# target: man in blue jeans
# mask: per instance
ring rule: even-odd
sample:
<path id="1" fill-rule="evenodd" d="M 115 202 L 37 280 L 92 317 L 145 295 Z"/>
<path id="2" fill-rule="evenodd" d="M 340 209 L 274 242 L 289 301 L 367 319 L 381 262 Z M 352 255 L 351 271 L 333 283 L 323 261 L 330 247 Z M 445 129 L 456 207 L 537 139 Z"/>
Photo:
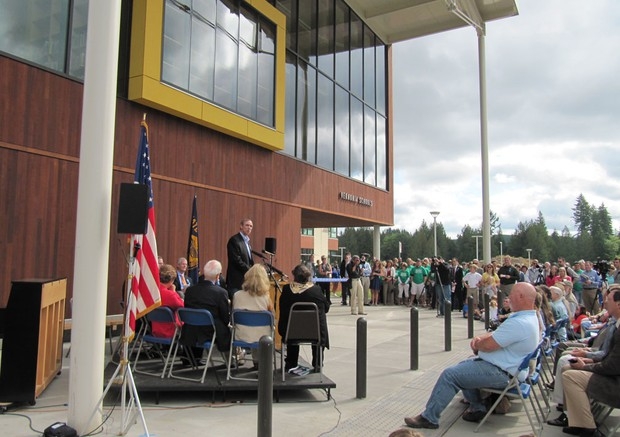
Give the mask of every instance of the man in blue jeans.
<path id="1" fill-rule="evenodd" d="M 409 427 L 437 429 L 440 415 L 461 389 L 465 398 L 469 403 L 469 407 L 463 415 L 465 421 L 479 422 L 486 415 L 486 407 L 480 395 L 480 388 L 504 388 L 515 373 L 525 357 L 536 349 L 540 338 L 539 324 L 534 305 L 536 294 L 534 287 L 528 283 L 517 283 L 513 288 L 510 298 L 512 314 L 496 331 L 475 337 L 469 345 L 476 356 L 444 370 L 437 381 L 423 412 L 415 417 L 406 417 L 405 422 Z M 525 370 L 519 379 L 526 379 Z"/>
<path id="2" fill-rule="evenodd" d="M 437 299 L 436 301 L 438 309 L 438 313 L 437 317 L 444 317 L 444 302 L 446 301 L 451 302 L 451 289 L 450 270 L 448 266 L 441 257 L 432 258 L 431 272 L 435 273 L 435 288 Z"/>

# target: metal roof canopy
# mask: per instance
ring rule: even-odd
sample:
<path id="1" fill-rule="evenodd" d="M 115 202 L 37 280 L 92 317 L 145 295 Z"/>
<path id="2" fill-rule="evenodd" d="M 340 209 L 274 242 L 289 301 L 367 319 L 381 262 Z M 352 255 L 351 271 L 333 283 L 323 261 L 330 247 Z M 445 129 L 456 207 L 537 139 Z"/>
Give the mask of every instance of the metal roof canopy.
<path id="1" fill-rule="evenodd" d="M 467 27 L 469 23 L 465 22 L 450 10 L 450 5 L 455 0 L 347 0 L 348 4 L 362 19 L 385 43 L 389 44 L 454 29 Z M 457 4 L 465 8 L 470 16 L 475 13 L 472 7 L 477 9 L 477 13 L 483 22 L 495 20 L 518 15 L 516 0 L 457 0 Z"/>

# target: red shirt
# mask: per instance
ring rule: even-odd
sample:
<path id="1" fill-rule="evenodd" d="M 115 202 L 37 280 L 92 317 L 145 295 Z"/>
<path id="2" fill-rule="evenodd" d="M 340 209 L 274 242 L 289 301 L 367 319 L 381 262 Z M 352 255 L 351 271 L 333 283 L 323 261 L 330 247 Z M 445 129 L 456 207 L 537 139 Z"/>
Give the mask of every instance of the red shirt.
<path id="1" fill-rule="evenodd" d="M 165 306 L 169 308 L 174 312 L 179 308 L 184 306 L 184 302 L 175 291 L 165 288 L 165 285 L 161 284 L 159 288 L 161 297 L 162 306 Z M 175 328 L 174 323 L 156 322 L 152 322 L 152 334 L 157 337 L 170 338 L 174 334 Z M 176 324 L 180 326 L 178 319 Z"/>

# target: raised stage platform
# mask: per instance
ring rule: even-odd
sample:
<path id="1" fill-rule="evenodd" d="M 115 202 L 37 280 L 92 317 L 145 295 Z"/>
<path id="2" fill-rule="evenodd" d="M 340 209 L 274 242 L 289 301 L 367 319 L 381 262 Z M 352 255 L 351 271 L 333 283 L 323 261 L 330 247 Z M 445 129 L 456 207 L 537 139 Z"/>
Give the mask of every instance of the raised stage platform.
<path id="1" fill-rule="evenodd" d="M 225 401 L 228 393 L 235 393 L 235 398 L 243 399 L 245 391 L 248 399 L 254 398 L 258 390 L 258 381 L 234 380 L 226 380 L 226 366 L 216 362 L 216 366 L 208 369 L 204 383 L 174 378 L 162 378 L 137 372 L 132 372 L 138 393 L 155 393 L 156 403 L 165 402 L 165 398 L 160 397 L 164 393 L 201 392 L 210 393 L 214 399 L 219 396 Z M 327 400 L 331 399 L 331 389 L 336 387 L 336 383 L 324 374 L 312 373 L 302 376 L 286 374 L 283 382 L 280 367 L 274 370 L 273 384 L 274 400 L 278 403 L 281 393 L 286 392 L 315 389 L 324 390 Z M 183 369 L 182 376 L 192 378 L 201 378 L 204 367 L 194 370 L 188 367 Z M 117 362 L 109 362 L 105 369 L 105 383 L 107 384 L 118 366 Z M 247 366 L 239 369 L 237 375 L 250 378 L 256 378 L 258 373 Z M 120 386 L 113 384 L 105 402 L 112 401 L 112 397 L 116 398 Z M 162 365 L 158 362 L 153 362 L 152 367 L 153 372 L 161 371 Z M 142 365 L 142 360 L 140 369 L 150 371 L 148 365 Z M 180 364 L 176 364 L 173 373 L 180 369 Z M 304 366 L 309 365 L 300 360 L 300 364 Z"/>

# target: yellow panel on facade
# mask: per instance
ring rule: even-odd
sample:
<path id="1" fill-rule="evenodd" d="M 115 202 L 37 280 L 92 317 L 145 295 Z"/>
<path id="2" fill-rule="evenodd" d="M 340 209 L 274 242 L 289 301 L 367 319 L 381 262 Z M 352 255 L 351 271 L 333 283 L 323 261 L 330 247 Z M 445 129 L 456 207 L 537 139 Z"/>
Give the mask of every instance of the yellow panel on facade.
<path id="1" fill-rule="evenodd" d="M 275 89 L 274 128 L 265 126 L 165 84 L 161 83 L 161 65 L 164 10 L 164 0 L 134 0 L 128 99 L 190 121 L 247 141 L 265 148 L 276 151 L 284 149 L 285 108 L 285 53 L 286 17 L 264 0 L 250 0 L 246 2 L 275 24 L 276 30 Z"/>

